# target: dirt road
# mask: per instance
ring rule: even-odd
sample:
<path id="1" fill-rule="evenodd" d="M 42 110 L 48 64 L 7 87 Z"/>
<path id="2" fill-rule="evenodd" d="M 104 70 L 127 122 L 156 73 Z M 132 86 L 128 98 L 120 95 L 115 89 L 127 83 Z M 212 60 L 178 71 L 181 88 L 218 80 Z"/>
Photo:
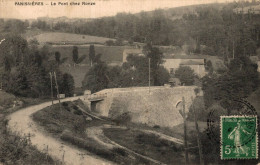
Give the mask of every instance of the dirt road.
<path id="1" fill-rule="evenodd" d="M 18 111 L 10 115 L 9 118 L 8 128 L 13 132 L 17 132 L 22 136 L 26 135 L 27 137 L 29 134 L 32 144 L 36 146 L 38 150 L 46 152 L 48 147 L 48 154 L 53 157 L 62 161 L 66 164 L 73 165 L 71 164 L 80 165 L 109 165 L 114 163 L 109 162 L 100 158 L 95 157 L 91 155 L 87 152 L 79 149 L 72 146 L 67 145 L 63 143 L 59 140 L 47 135 L 46 133 L 37 129 L 36 123 L 32 120 L 31 115 L 36 112 L 46 107 L 51 105 L 51 102 L 47 102 L 38 105 L 25 108 Z M 76 97 L 68 98 L 61 100 L 62 102 L 67 101 L 73 101 L 78 99 L 83 96 L 79 96 L 81 97 Z M 54 102 L 57 103 L 57 101 Z"/>

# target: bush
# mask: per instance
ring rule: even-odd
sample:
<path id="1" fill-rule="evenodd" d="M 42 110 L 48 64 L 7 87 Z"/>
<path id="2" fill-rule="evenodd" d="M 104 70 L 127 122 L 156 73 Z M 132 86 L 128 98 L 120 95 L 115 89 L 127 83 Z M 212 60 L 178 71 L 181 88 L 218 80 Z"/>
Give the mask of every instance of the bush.
<path id="1" fill-rule="evenodd" d="M 114 41 L 112 40 L 108 40 L 104 43 L 108 46 L 113 46 L 114 45 Z"/>
<path id="2" fill-rule="evenodd" d="M 22 136 L 15 133 L 11 133 L 7 130 L 6 125 L 7 127 L 8 120 L 2 120 L 0 123 L 0 163 L 7 164 L 32 164 L 37 165 L 44 164 L 48 164 L 52 165 L 56 164 L 60 164 L 62 163 L 54 160 L 49 156 L 42 152 L 38 151 L 36 147 L 31 145 L 31 142 L 29 138 L 25 136 L 21 137 L 19 136 Z"/>
<path id="3" fill-rule="evenodd" d="M 186 66 L 181 66 L 176 70 L 175 75 L 175 77 L 180 79 L 181 83 L 184 85 L 192 85 L 194 84 L 194 80 L 196 76 L 194 73 L 194 72 L 190 67 Z"/>
<path id="4" fill-rule="evenodd" d="M 75 110 L 73 113 L 77 115 L 83 115 L 83 113 L 79 110 Z"/>
<path id="5" fill-rule="evenodd" d="M 129 112 L 126 112 L 118 116 L 114 119 L 113 120 L 117 125 L 126 124 L 130 122 L 132 117 L 131 116 Z"/>
<path id="6" fill-rule="evenodd" d="M 68 105 L 68 103 L 66 102 L 62 102 L 62 105 L 65 107 L 69 106 Z"/>

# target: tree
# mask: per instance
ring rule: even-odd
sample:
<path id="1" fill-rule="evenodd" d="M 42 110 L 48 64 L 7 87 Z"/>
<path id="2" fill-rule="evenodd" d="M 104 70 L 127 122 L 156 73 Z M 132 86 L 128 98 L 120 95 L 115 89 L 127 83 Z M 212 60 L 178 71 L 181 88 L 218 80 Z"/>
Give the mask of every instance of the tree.
<path id="1" fill-rule="evenodd" d="M 150 58 L 151 76 L 152 74 L 153 85 L 160 85 L 158 77 L 159 74 L 158 73 L 159 68 L 163 61 L 163 56 L 162 52 L 160 52 L 159 48 L 155 47 L 154 48 L 151 44 L 147 44 L 144 48 L 144 53 L 145 53 L 147 58 Z"/>
<path id="2" fill-rule="evenodd" d="M 58 64 L 59 65 L 61 61 L 60 56 L 61 58 L 61 55 L 59 51 L 56 51 L 55 54 L 55 59 Z"/>
<path id="3" fill-rule="evenodd" d="M 194 73 L 194 69 L 193 71 L 190 67 L 186 66 L 181 66 L 176 70 L 175 75 L 175 77 L 179 78 L 182 84 L 185 85 L 193 85 L 194 83 L 194 82 L 196 75 Z"/>
<path id="4" fill-rule="evenodd" d="M 3 63 L 4 58 L 6 57 L 8 58 L 10 63 L 9 62 L 10 67 L 13 67 L 17 65 L 21 62 L 25 62 L 26 57 L 28 53 L 28 44 L 26 40 L 24 39 L 19 35 L 14 34 L 10 34 L 5 36 L 5 40 L 0 44 L 0 63 Z"/>
<path id="5" fill-rule="evenodd" d="M 77 46 L 73 46 L 73 52 L 72 50 L 73 55 L 71 56 L 73 56 L 73 60 L 76 65 L 79 57 L 78 56 L 78 47 Z"/>
<path id="6" fill-rule="evenodd" d="M 222 107 L 226 109 L 230 112 L 233 110 L 236 105 L 232 100 L 240 98 L 247 98 L 253 91 L 257 89 L 259 83 L 259 79 L 256 64 L 252 63 L 248 57 L 241 56 L 241 57 L 233 59 L 228 67 L 228 71 L 218 75 L 217 74 L 206 76 L 202 79 L 202 88 L 204 92 L 204 98 L 206 107 L 210 107 L 215 102 L 219 103 Z"/>
<path id="7" fill-rule="evenodd" d="M 90 45 L 89 52 L 89 58 L 91 66 L 92 66 L 93 62 L 95 58 L 95 49 L 94 45 Z"/>
<path id="8" fill-rule="evenodd" d="M 160 66 L 157 72 L 158 76 L 157 74 L 157 85 L 162 86 L 167 83 L 168 83 L 170 78 L 170 74 L 169 74 L 168 70 L 161 66 Z"/>
<path id="9" fill-rule="evenodd" d="M 75 88 L 74 84 L 74 80 L 72 76 L 70 74 L 66 73 L 64 75 L 63 73 L 62 80 L 62 86 L 61 84 L 60 89 L 61 93 L 64 93 L 66 97 L 69 97 L 73 96 L 74 92 L 74 88 Z"/>
<path id="10" fill-rule="evenodd" d="M 90 90 L 92 91 L 90 92 L 95 92 L 99 91 L 108 87 L 109 80 L 107 74 L 108 76 L 108 67 L 103 61 L 92 66 L 88 72 L 85 76 L 85 77 L 82 83 L 83 88 Z"/>

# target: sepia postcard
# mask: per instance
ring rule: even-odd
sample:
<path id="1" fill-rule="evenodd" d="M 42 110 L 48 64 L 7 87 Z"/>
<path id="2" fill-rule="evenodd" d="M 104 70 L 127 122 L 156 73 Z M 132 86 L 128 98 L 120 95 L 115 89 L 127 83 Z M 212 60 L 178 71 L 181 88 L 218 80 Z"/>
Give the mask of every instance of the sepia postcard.
<path id="1" fill-rule="evenodd" d="M 0 0 L 0 165 L 39 165 L 43 164 L 54 165 L 157 165 L 175 165 L 184 164 L 188 165 L 243 164 L 260 164 L 259 155 L 260 75 L 260 0 L 33 0 Z"/>

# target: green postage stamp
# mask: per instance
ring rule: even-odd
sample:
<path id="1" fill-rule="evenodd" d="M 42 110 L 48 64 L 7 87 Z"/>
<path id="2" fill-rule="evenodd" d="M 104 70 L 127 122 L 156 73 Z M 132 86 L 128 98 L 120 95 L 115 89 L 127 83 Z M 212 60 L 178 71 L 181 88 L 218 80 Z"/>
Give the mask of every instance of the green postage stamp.
<path id="1" fill-rule="evenodd" d="M 221 152 L 221 159 L 258 159 L 258 144 L 257 123 L 257 117 L 255 116 L 221 116 L 220 121 L 222 122 L 220 123 L 221 131 L 220 129 L 221 135 Z"/>

